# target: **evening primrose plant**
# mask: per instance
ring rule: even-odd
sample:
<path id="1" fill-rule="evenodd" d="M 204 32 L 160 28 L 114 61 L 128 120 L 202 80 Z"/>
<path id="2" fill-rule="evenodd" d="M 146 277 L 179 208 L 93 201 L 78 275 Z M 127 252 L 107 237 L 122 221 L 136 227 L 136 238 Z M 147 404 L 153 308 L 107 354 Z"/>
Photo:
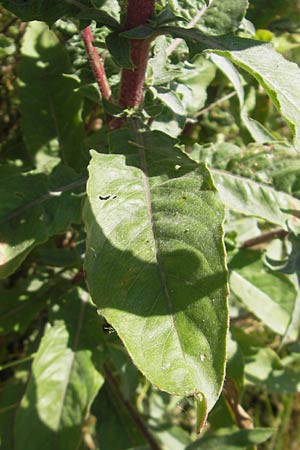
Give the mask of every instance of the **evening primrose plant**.
<path id="1" fill-rule="evenodd" d="M 269 20 L 271 31 L 254 30 L 260 1 L 234 0 L 133 0 L 3 1 L 7 55 L 16 69 L 14 73 L 14 116 L 5 113 L 11 128 L 1 147 L 0 214 L 0 327 L 4 342 L 2 354 L 3 388 L 0 398 L 1 448 L 21 450 L 130 449 L 252 449 L 271 438 L 271 442 L 281 442 L 270 418 L 254 422 L 242 397 L 257 385 L 267 393 L 286 394 L 291 404 L 300 384 L 299 355 L 299 234 L 300 68 L 274 49 L 278 22 Z M 295 13 L 278 7 L 277 17 Z M 12 104 L 12 94 L 5 93 L 7 104 Z"/>

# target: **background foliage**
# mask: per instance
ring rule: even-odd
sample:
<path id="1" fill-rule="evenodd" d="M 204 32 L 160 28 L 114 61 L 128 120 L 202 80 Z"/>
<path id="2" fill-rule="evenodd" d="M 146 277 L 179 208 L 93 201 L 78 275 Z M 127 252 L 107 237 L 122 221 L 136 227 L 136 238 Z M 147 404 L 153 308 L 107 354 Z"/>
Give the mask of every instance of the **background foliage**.
<path id="1" fill-rule="evenodd" d="M 62 449 L 66 450 L 185 449 L 231 449 L 299 450 L 300 347 L 299 342 L 300 303 L 299 284 L 300 138 L 299 1 L 225 0 L 174 0 L 157 2 L 157 16 L 149 25 L 126 33 L 119 26 L 125 6 L 116 0 L 96 1 L 4 1 L 1 7 L 0 163 L 0 449 L 8 450 Z M 155 35 L 148 65 L 143 109 L 125 111 L 127 126 L 110 132 L 107 126 L 108 116 L 125 116 L 121 108 L 112 101 L 102 100 L 81 39 L 80 30 L 91 23 L 97 48 L 105 60 L 105 67 L 114 99 L 118 96 L 121 67 L 131 67 L 129 39 Z M 226 263 L 228 267 L 230 328 L 227 340 L 227 371 L 223 388 L 226 325 Z M 154 236 L 147 222 L 149 206 L 143 195 L 145 182 L 151 196 L 151 211 L 156 225 Z M 206 414 L 206 403 L 211 411 L 201 436 L 197 435 L 197 427 Z M 222 225 L 226 213 L 225 242 L 227 255 L 225 262 Z M 139 162 L 144 161 L 150 171 L 144 178 Z M 144 122 L 144 133 L 136 133 L 137 122 Z M 169 293 L 159 283 L 165 275 Z M 168 312 L 170 294 L 175 318 Z"/>

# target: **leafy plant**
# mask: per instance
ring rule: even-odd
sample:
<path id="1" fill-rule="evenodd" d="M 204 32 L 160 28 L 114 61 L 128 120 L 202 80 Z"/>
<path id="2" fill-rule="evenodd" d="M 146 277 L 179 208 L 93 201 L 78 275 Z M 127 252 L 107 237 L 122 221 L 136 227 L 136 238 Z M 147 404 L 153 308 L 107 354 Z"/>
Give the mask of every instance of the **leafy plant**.
<path id="1" fill-rule="evenodd" d="M 264 22 L 258 13 L 262 2 L 242 0 L 105 0 L 65 0 L 61 2 L 4 0 L 2 10 L 3 50 L 0 54 L 10 78 L 3 77 L 5 99 L 0 111 L 6 125 L 2 127 L 0 198 L 0 301 L 1 355 L 0 432 L 2 449 L 114 449 L 254 449 L 257 444 L 278 450 L 288 447 L 286 432 L 296 413 L 293 403 L 300 384 L 299 358 L 299 214 L 300 69 L 274 49 L 280 41 L 290 59 L 291 40 L 297 27 L 292 8 L 271 8 Z M 271 30 L 255 30 L 256 19 L 259 26 L 271 26 Z M 267 405 L 269 415 L 262 417 L 261 410 Z"/>

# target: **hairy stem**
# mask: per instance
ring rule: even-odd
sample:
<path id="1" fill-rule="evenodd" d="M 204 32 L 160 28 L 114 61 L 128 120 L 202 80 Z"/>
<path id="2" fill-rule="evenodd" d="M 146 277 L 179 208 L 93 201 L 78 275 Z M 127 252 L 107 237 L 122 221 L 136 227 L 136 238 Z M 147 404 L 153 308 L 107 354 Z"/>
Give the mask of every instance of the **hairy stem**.
<path id="1" fill-rule="evenodd" d="M 96 48 L 93 44 L 94 38 L 91 31 L 90 27 L 88 25 L 81 33 L 81 34 L 85 47 L 90 63 L 100 90 L 104 98 L 109 99 L 111 98 L 111 93 L 108 81 L 106 76 L 102 58 L 100 57 Z"/>
<path id="2" fill-rule="evenodd" d="M 119 101 L 120 105 L 124 107 L 132 107 L 139 106 L 143 100 L 143 88 L 150 48 L 150 42 L 146 40 L 131 40 L 131 59 L 136 68 L 132 69 L 123 69 L 122 74 Z M 144 24 L 151 18 L 154 12 L 154 8 L 155 0 L 128 0 L 126 20 L 125 23 L 125 29 L 128 30 Z"/>

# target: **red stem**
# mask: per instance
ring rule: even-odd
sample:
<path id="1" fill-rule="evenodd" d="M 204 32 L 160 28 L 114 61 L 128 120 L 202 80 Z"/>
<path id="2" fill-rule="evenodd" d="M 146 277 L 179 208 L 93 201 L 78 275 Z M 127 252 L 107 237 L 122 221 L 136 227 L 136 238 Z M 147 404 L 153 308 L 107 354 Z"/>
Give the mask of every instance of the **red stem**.
<path id="1" fill-rule="evenodd" d="M 108 81 L 106 76 L 102 58 L 100 57 L 96 48 L 93 44 L 94 38 L 91 31 L 90 27 L 88 25 L 81 33 L 81 34 L 85 47 L 89 60 L 97 82 L 101 92 L 104 98 L 109 99 L 111 98 L 111 93 Z"/>
<path id="2" fill-rule="evenodd" d="M 145 40 L 131 40 L 131 59 L 136 68 L 132 69 L 123 69 L 122 72 L 120 93 L 119 100 L 120 105 L 124 107 L 132 107 L 139 106 L 143 100 L 143 89 L 146 71 L 150 48 L 150 42 Z M 127 13 L 125 25 L 125 29 L 128 30 L 144 24 L 151 18 L 154 12 L 154 8 L 155 0 L 128 0 Z"/>

